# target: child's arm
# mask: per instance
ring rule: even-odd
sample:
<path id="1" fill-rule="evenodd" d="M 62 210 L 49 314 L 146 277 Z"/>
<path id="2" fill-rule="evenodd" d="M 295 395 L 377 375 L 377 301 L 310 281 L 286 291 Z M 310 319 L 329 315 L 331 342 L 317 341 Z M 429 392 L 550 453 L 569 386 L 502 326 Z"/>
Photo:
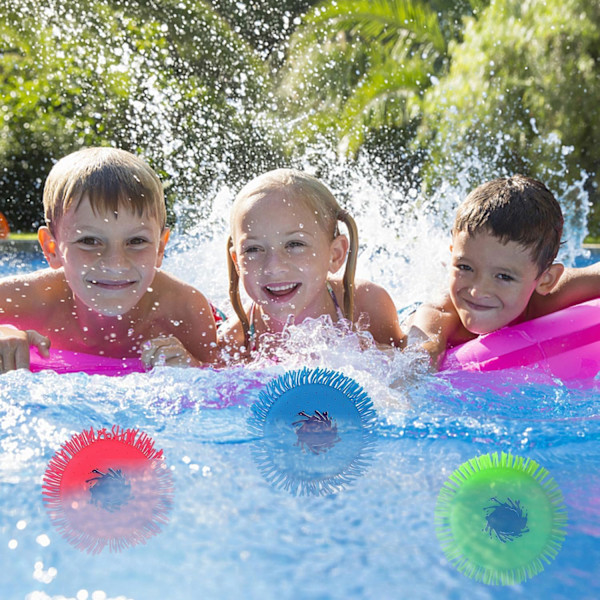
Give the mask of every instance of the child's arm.
<path id="1" fill-rule="evenodd" d="M 464 328 L 449 296 L 446 296 L 442 302 L 435 304 L 423 304 L 409 317 L 404 324 L 408 329 L 407 342 L 407 348 L 417 348 L 426 351 L 430 357 L 432 369 L 437 371 L 446 351 L 449 341 L 454 339 L 459 331 Z"/>
<path id="2" fill-rule="evenodd" d="M 36 346 L 41 355 L 47 357 L 49 353 L 50 339 L 32 328 L 38 326 L 46 316 L 45 299 L 48 289 L 53 290 L 51 282 L 47 280 L 48 271 L 42 271 L 34 274 L 9 277 L 0 280 L 0 373 L 22 368 L 30 369 L 30 356 L 29 349 L 31 345 Z M 42 285 L 37 284 L 41 281 Z"/>
<path id="3" fill-rule="evenodd" d="M 551 292 L 546 295 L 534 294 L 531 299 L 529 309 L 529 318 L 534 318 L 549 314 L 570 306 L 596 298 L 600 297 L 600 262 L 583 268 L 566 268 Z"/>
<path id="4" fill-rule="evenodd" d="M 355 303 L 354 318 L 355 322 L 360 319 L 361 314 L 366 314 L 370 320 L 368 329 L 377 343 L 398 348 L 403 348 L 406 342 L 406 337 L 400 326 L 397 310 L 391 297 L 387 291 L 380 286 L 368 281 L 357 281 L 355 285 Z"/>
<path id="5" fill-rule="evenodd" d="M 200 366 L 206 363 L 213 363 L 216 359 L 216 324 L 210 304 L 204 295 L 193 287 L 162 271 L 156 278 L 153 287 L 159 292 L 160 300 L 158 300 L 162 313 L 158 318 L 161 324 L 160 333 L 144 343 L 142 349 L 142 360 L 149 367 L 161 365 L 174 366 Z"/>

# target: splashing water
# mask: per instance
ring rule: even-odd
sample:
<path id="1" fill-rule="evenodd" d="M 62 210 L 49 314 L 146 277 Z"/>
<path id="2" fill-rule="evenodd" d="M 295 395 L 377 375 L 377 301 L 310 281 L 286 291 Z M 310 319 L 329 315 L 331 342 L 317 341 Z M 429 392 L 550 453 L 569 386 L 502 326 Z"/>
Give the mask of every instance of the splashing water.
<path id="1" fill-rule="evenodd" d="M 432 525 L 435 499 L 448 474 L 475 455 L 501 450 L 531 457 L 548 469 L 562 490 L 569 513 L 569 532 L 560 556 L 525 590 L 531 598 L 598 597 L 600 590 L 595 566 L 600 563 L 600 420 L 600 391 L 595 387 L 580 391 L 550 380 L 519 387 L 507 385 L 505 395 L 489 391 L 506 384 L 506 374 L 473 375 L 473 387 L 463 390 L 425 373 L 422 356 L 378 351 L 366 335 L 333 327 L 326 318 L 289 327 L 276 365 L 265 362 L 223 370 L 163 369 L 114 380 L 100 376 L 10 373 L 0 381 L 0 555 L 6 598 L 128 598 L 149 600 L 180 597 L 308 598 L 390 598 L 402 590 L 407 597 L 504 598 L 508 590 L 487 588 L 464 577 L 445 562 Z M 115 2 L 120 20 L 107 30 L 101 2 L 89 2 L 82 20 L 69 3 L 3 0 L 2 7 L 38 37 L 39 62 L 72 47 L 73 40 L 85 40 L 71 59 L 82 68 L 91 65 L 105 86 L 107 72 L 135 92 L 136 102 L 124 107 L 95 105 L 89 127 L 110 126 L 110 114 L 123 109 L 130 124 L 114 142 L 138 148 L 169 175 L 168 187 L 177 221 L 163 267 L 201 290 L 219 307 L 229 312 L 225 243 L 230 205 L 242 181 L 265 169 L 289 163 L 319 175 L 356 219 L 361 237 L 357 276 L 376 281 L 388 289 L 399 308 L 434 295 L 445 284 L 451 221 L 456 206 L 467 195 L 475 171 L 483 181 L 500 175 L 472 156 L 461 171 L 431 194 L 412 182 L 392 185 L 376 161 L 343 162 L 330 148 L 309 147 L 287 159 L 254 149 L 259 137 L 262 150 L 288 125 L 267 120 L 258 92 L 265 76 L 233 39 L 216 50 L 221 26 L 196 12 L 199 2 L 166 3 L 164 22 L 146 22 L 145 34 L 158 43 L 141 54 L 127 16 L 143 3 Z M 146 545 L 115 555 L 86 556 L 67 544 L 52 527 L 42 505 L 41 482 L 48 461 L 65 440 L 87 428 L 114 425 L 146 430 L 163 451 L 175 481 L 173 513 L 168 527 Z M 357 381 L 372 399 L 377 416 L 375 460 L 343 493 L 317 498 L 299 498 L 268 485 L 251 457 L 252 435 L 247 425 L 250 408 L 264 385 L 287 370 L 306 366 L 332 368 Z M 566 215 L 566 244 L 560 255 L 568 265 L 581 256 L 588 202 L 581 183 L 558 193 Z M 222 114 L 212 113 L 214 103 L 204 102 L 200 64 L 206 58 L 206 69 L 222 97 Z M 172 45 L 177 36 L 198 46 L 194 64 L 180 61 Z M 21 271 L 41 265 L 13 255 L 0 257 L 2 273 Z M 212 50 L 232 55 L 229 72 L 218 76 L 208 55 Z M 185 18 L 198 37 L 185 39 Z M 87 88 L 79 94 L 87 102 L 96 92 Z M 172 57 L 171 68 L 162 72 L 165 54 Z"/>
<path id="2" fill-rule="evenodd" d="M 455 209 L 471 190 L 465 185 L 457 187 L 445 184 L 431 197 L 413 186 L 405 190 L 394 188 L 370 166 L 361 161 L 357 166 L 331 162 L 325 181 L 357 222 L 360 246 L 357 270 L 357 276 L 382 284 L 391 294 L 398 308 L 433 297 L 445 287 L 451 238 L 450 233 Z M 206 293 L 221 306 L 228 307 L 228 289 L 226 264 L 225 243 L 229 230 L 228 214 L 235 194 L 230 186 L 223 186 L 209 202 L 211 208 L 201 220 L 186 231 L 180 229 L 165 263 L 165 268 L 188 280 Z M 577 258 L 589 256 L 589 252 L 581 248 L 586 232 L 588 205 L 582 180 L 569 188 L 565 199 L 558 198 L 565 214 L 564 242 L 558 257 L 567 266 L 572 266 Z M 307 162 L 303 167 L 311 173 L 316 170 Z M 190 273 L 189 264 L 198 265 L 194 273 Z M 485 173 L 485 163 L 478 164 L 480 172 Z M 484 174 L 481 181 L 492 177 Z"/>

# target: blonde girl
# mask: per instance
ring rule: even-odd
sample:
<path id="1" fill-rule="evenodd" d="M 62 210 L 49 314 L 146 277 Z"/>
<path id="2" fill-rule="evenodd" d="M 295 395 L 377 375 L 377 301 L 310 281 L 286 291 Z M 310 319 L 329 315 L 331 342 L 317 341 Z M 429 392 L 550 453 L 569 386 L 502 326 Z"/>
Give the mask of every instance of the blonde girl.
<path id="1" fill-rule="evenodd" d="M 358 240 L 356 222 L 338 203 L 327 187 L 316 178 L 295 169 L 277 169 L 256 177 L 241 190 L 235 199 L 231 215 L 231 235 L 228 241 L 228 258 L 230 282 L 230 298 L 236 316 L 224 323 L 219 334 L 222 345 L 244 352 L 257 351 L 262 334 L 281 332 L 287 323 L 299 324 L 306 319 L 329 315 L 334 323 L 344 319 L 354 323 L 361 318 L 377 343 L 399 347 L 404 346 L 404 336 L 399 325 L 396 309 L 390 296 L 383 288 L 370 282 L 355 280 Z M 247 307 L 243 307 L 240 295 L 240 281 L 251 301 Z M 341 233 L 338 226 L 341 221 L 347 229 L 348 236 Z M 343 277 L 337 275 L 344 266 Z"/>

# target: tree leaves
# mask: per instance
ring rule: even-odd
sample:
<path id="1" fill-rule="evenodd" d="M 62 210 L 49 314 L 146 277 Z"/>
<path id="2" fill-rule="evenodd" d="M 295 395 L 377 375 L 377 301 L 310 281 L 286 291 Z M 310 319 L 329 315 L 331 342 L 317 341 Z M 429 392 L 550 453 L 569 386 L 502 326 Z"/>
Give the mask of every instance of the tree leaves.
<path id="1" fill-rule="evenodd" d="M 428 83 L 430 75 L 438 68 L 447 48 L 436 14 L 424 3 L 406 0 L 329 0 L 313 7 L 291 38 L 288 59 L 283 68 L 279 88 L 282 107 L 295 118 L 299 129 L 321 133 L 335 129 L 341 153 L 357 154 L 366 131 L 391 125 L 395 127 L 407 126 L 418 116 L 421 93 Z"/>

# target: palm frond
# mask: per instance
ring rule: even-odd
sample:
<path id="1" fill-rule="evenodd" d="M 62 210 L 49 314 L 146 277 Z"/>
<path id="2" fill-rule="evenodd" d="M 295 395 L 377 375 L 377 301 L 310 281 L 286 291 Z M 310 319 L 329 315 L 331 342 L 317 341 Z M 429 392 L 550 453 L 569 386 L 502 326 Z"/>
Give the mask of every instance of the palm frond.
<path id="1" fill-rule="evenodd" d="M 341 0 L 336 2 L 329 1 L 316 6 L 307 16 L 304 25 L 305 34 L 312 29 L 318 32 L 325 27 L 336 32 L 345 32 L 353 36 L 359 36 L 366 41 L 373 41 L 384 46 L 396 46 L 400 40 L 404 46 L 407 40 L 416 45 L 429 44 L 438 52 L 445 52 L 446 43 L 440 29 L 437 16 L 427 5 L 410 0 Z"/>
<path id="2" fill-rule="evenodd" d="M 366 128 L 376 129 L 386 124 L 403 125 L 419 108 L 421 91 L 430 81 L 429 75 L 436 71 L 437 61 L 446 54 L 446 44 L 436 13 L 427 5 L 417 0 L 328 0 L 313 8 L 292 37 L 287 61 L 282 71 L 279 88 L 280 96 L 294 119 L 311 112 L 309 120 L 313 128 L 320 130 L 337 116 L 342 144 L 353 154 L 362 142 Z"/>
<path id="3" fill-rule="evenodd" d="M 400 67 L 392 61 L 388 61 L 376 70 L 371 71 L 359 87 L 355 89 L 354 93 L 344 105 L 340 118 L 342 137 L 339 148 L 343 154 L 355 155 L 363 141 L 367 129 L 379 129 L 383 127 L 403 127 L 419 116 L 421 105 L 420 91 L 424 86 L 428 76 L 419 61 L 413 61 Z"/>

